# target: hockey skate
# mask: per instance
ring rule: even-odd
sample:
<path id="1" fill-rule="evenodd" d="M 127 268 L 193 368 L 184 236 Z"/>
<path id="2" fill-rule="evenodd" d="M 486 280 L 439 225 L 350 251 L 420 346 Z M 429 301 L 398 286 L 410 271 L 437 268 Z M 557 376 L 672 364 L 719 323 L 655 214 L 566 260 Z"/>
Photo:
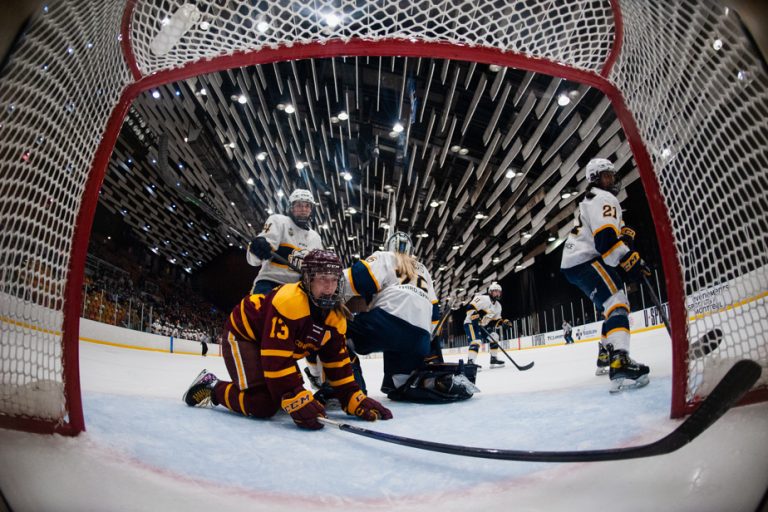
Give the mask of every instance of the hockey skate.
<path id="1" fill-rule="evenodd" d="M 610 359 L 610 350 L 601 343 L 599 345 L 599 351 L 596 363 L 597 367 L 595 373 L 596 376 L 604 375 L 609 373 Z"/>
<path id="2" fill-rule="evenodd" d="M 636 362 L 630 358 L 626 351 L 622 350 L 618 350 L 612 353 L 609 374 L 611 384 L 610 393 L 616 393 L 625 390 L 639 388 L 643 387 L 649 383 L 649 367 Z"/>
<path id="3" fill-rule="evenodd" d="M 206 369 L 203 369 L 194 380 L 181 399 L 189 406 L 196 406 L 205 407 L 217 405 L 214 401 L 213 390 L 217 380 L 216 376 L 212 373 L 208 373 Z"/>
<path id="4" fill-rule="evenodd" d="M 504 361 L 499 359 L 494 356 L 491 356 L 490 363 L 490 367 L 491 369 L 496 368 L 503 368 L 505 364 L 505 362 Z"/>
<path id="5" fill-rule="evenodd" d="M 311 386 L 315 390 L 320 390 L 324 386 L 319 377 L 313 375 L 308 367 L 304 367 L 304 372 Z"/>

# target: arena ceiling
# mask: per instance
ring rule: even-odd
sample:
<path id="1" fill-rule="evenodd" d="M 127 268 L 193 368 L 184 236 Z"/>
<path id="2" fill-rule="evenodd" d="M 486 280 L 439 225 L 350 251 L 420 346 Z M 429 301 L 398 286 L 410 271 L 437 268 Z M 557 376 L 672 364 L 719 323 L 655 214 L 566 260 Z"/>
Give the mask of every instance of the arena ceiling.
<path id="1" fill-rule="evenodd" d="M 639 175 L 625 136 L 607 98 L 593 88 L 542 74 L 463 61 L 390 57 L 342 57 L 285 62 L 239 68 L 189 79 L 144 92 L 134 103 L 121 130 L 101 192 L 101 203 L 126 221 L 151 250 L 192 272 L 231 246 L 244 247 L 257 234 L 270 212 L 286 213 L 289 192 L 298 187 L 311 189 L 317 201 L 314 224 L 326 245 L 335 249 L 347 263 L 380 249 L 390 229 L 405 230 L 413 236 L 417 254 L 431 270 L 439 297 L 465 296 L 510 273 L 530 266 L 537 255 L 556 249 L 569 230 L 577 202 L 574 194 L 585 189 L 583 166 L 597 155 L 615 160 L 624 188 Z"/>

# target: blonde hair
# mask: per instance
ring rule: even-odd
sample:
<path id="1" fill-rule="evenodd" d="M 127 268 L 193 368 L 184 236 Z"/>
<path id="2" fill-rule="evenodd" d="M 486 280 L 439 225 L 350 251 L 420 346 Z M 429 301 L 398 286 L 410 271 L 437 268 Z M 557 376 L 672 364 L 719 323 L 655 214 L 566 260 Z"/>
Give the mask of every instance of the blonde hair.
<path id="1" fill-rule="evenodd" d="M 418 276 L 417 269 L 417 260 L 411 256 L 403 253 L 395 252 L 397 262 L 396 265 L 396 274 L 400 277 L 407 276 L 407 281 L 415 280 Z"/>

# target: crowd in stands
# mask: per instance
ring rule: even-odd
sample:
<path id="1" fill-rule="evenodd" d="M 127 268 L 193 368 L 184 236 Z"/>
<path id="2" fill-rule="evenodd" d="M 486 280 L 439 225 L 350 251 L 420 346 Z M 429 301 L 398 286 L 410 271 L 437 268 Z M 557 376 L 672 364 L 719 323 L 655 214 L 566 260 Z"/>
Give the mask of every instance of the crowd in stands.
<path id="1" fill-rule="evenodd" d="M 168 278 L 162 275 L 150 274 L 145 268 L 124 255 L 109 255 L 102 245 L 98 251 L 89 250 L 83 288 L 84 303 L 83 318 L 137 330 L 183 339 L 217 343 L 220 332 L 226 318 L 225 314 L 213 306 L 193 290 L 187 282 Z"/>

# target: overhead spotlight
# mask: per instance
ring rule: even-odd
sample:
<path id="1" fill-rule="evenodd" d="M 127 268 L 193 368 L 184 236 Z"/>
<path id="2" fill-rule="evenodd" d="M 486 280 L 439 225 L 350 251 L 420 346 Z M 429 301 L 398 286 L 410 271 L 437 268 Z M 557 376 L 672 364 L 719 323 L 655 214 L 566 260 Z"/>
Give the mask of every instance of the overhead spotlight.
<path id="1" fill-rule="evenodd" d="M 198 94 L 202 96 L 206 96 L 207 94 L 207 92 L 205 88 L 201 88 L 198 92 Z"/>
<path id="2" fill-rule="evenodd" d="M 712 43 L 712 47 L 715 51 L 719 51 L 723 46 L 723 42 L 721 39 L 717 38 Z"/>
<path id="3" fill-rule="evenodd" d="M 532 236 L 533 235 L 529 232 L 524 232 L 522 236 L 526 239 L 530 239 Z"/>
<path id="4" fill-rule="evenodd" d="M 388 133 L 391 138 L 397 138 L 399 136 L 398 132 L 394 131 L 392 131 Z"/>
<path id="5" fill-rule="evenodd" d="M 508 169 L 505 175 L 506 178 L 509 179 L 513 178 L 516 176 L 516 172 L 512 169 Z"/>
<path id="6" fill-rule="evenodd" d="M 256 155 L 256 159 L 260 161 L 264 161 L 266 158 L 267 157 L 267 153 L 265 152 L 261 152 Z"/>
<path id="7" fill-rule="evenodd" d="M 256 25 L 257 30 L 261 33 L 264 33 L 268 31 L 270 27 L 269 23 L 262 17 L 260 17 L 257 22 Z"/>
<path id="8" fill-rule="evenodd" d="M 339 122 L 339 118 L 335 116 L 332 116 L 330 119 L 331 123 L 333 124 L 337 124 Z"/>
<path id="9" fill-rule="evenodd" d="M 467 148 L 463 148 L 463 147 L 459 150 L 459 154 L 462 155 L 467 155 L 469 151 Z"/>
<path id="10" fill-rule="evenodd" d="M 160 90 L 154 89 L 151 94 L 153 98 L 158 99 L 162 98 L 161 97 L 161 93 L 158 91 Z"/>
<path id="11" fill-rule="evenodd" d="M 348 172 L 344 172 L 342 175 L 342 176 L 345 181 L 351 181 L 352 179 L 352 175 Z"/>
<path id="12" fill-rule="evenodd" d="M 284 111 L 288 114 L 292 114 L 295 112 L 295 108 L 292 104 L 289 104 L 285 105 Z"/>
<path id="13" fill-rule="evenodd" d="M 474 217 L 474 218 L 479 220 L 484 219 L 488 216 L 481 213 L 477 213 Z"/>
<path id="14" fill-rule="evenodd" d="M 305 168 L 305 163 L 300 161 L 297 162 L 296 162 L 295 166 L 297 170 L 301 170 Z"/>
<path id="15" fill-rule="evenodd" d="M 271 208 L 267 208 L 266 211 L 269 214 L 267 215 L 271 215 L 275 213 L 274 212 Z"/>
<path id="16" fill-rule="evenodd" d="M 349 117 L 348 113 L 346 111 L 342 111 L 337 114 L 337 118 L 342 121 L 344 121 L 348 119 Z"/>
<path id="17" fill-rule="evenodd" d="M 397 122 L 393 127 L 393 131 L 397 133 L 404 131 L 404 129 L 403 125 L 399 122 Z"/>
<path id="18" fill-rule="evenodd" d="M 254 185 L 255 182 L 254 181 L 252 178 L 248 178 L 247 180 L 247 184 L 250 185 Z"/>
<path id="19" fill-rule="evenodd" d="M 210 23 L 206 21 L 202 21 L 199 25 L 199 28 L 204 31 L 208 30 L 210 27 Z"/>
<path id="20" fill-rule="evenodd" d="M 461 147 L 458 145 L 454 145 L 450 147 L 450 150 L 455 153 L 460 151 Z"/>
<path id="21" fill-rule="evenodd" d="M 339 16 L 334 13 L 328 13 L 324 15 L 325 24 L 326 23 L 329 27 L 333 28 L 337 26 L 341 23 L 341 20 Z"/>
<path id="22" fill-rule="evenodd" d="M 554 235 L 550 235 L 547 240 L 547 241 L 551 243 L 552 242 L 556 241 L 557 239 Z"/>
<path id="23" fill-rule="evenodd" d="M 429 206 L 433 208 L 437 208 L 440 204 L 438 201 L 434 200 L 430 202 Z"/>
<path id="24" fill-rule="evenodd" d="M 455 250 L 461 249 L 460 248 L 464 245 L 462 244 L 454 244 L 453 246 L 452 244 L 452 249 Z"/>
<path id="25" fill-rule="evenodd" d="M 571 100 L 571 98 L 566 94 L 560 94 L 557 98 L 558 105 L 563 106 L 570 104 Z"/>
<path id="26" fill-rule="evenodd" d="M 571 192 L 566 190 L 561 193 L 561 198 L 563 199 L 567 199 L 571 197 L 572 196 Z"/>
<path id="27" fill-rule="evenodd" d="M 501 70 L 501 66 L 495 64 L 491 64 L 490 66 L 489 64 L 489 70 L 492 72 L 497 72 Z"/>
<path id="28" fill-rule="evenodd" d="M 284 196 L 284 192 L 282 190 L 278 190 L 277 195 L 278 197 L 282 197 Z"/>
<path id="29" fill-rule="evenodd" d="M 322 223 L 324 224 L 320 225 L 321 228 L 326 230 L 330 228 L 329 227 L 328 223 Z"/>
<path id="30" fill-rule="evenodd" d="M 279 103 L 276 105 L 276 109 L 280 111 L 284 111 L 285 109 L 285 105 L 283 103 Z"/>
<path id="31" fill-rule="evenodd" d="M 247 102 L 248 101 L 246 96 L 242 94 L 240 95 L 239 95 L 237 99 L 238 103 L 242 104 L 246 104 Z"/>
<path id="32" fill-rule="evenodd" d="M 390 229 L 390 227 L 391 227 L 389 223 L 384 222 L 379 226 L 383 229 Z"/>
<path id="33" fill-rule="evenodd" d="M 499 257 L 495 257 L 493 258 L 492 259 L 492 263 L 496 264 L 500 262 L 500 258 Z"/>
<path id="34" fill-rule="evenodd" d="M 429 237 L 429 234 L 426 232 L 422 232 L 416 235 L 419 238 L 425 238 Z"/>

